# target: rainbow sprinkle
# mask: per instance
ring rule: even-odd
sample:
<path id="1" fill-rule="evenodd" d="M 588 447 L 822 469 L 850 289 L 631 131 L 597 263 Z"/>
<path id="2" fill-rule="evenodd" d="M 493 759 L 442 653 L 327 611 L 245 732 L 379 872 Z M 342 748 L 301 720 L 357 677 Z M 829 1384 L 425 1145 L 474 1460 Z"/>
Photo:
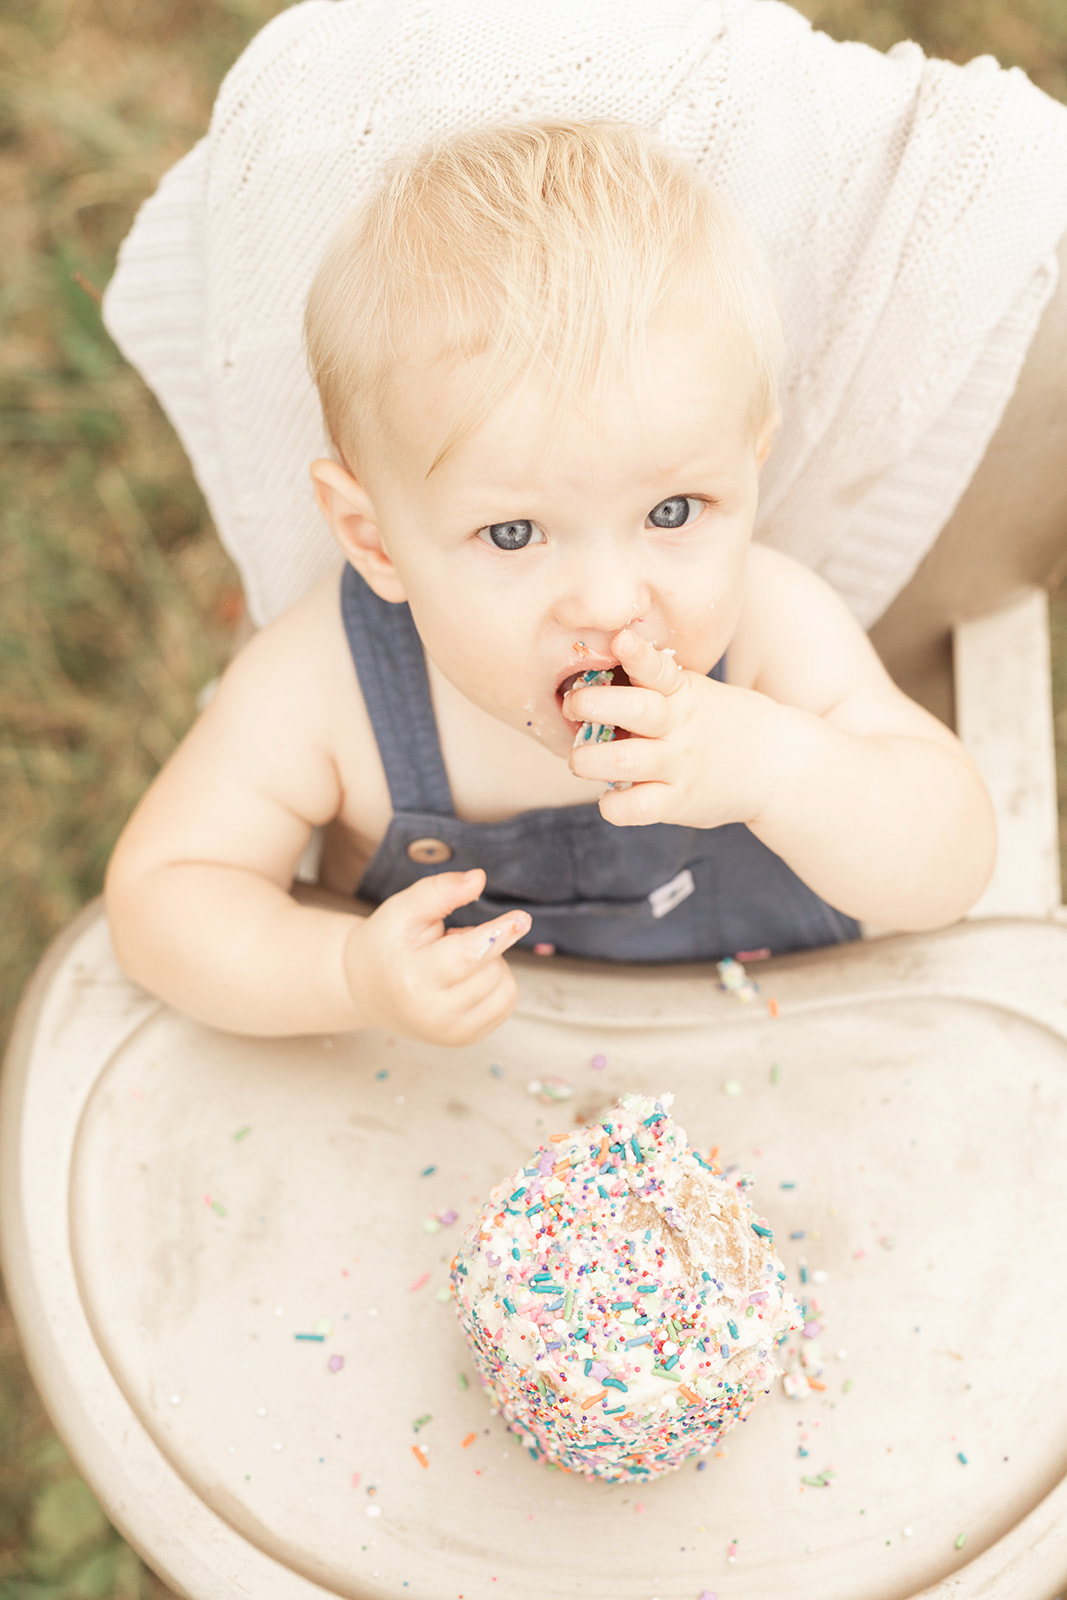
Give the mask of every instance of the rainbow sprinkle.
<path id="1" fill-rule="evenodd" d="M 535 1458 L 590 1478 L 618 1481 L 651 1480 L 712 1449 L 729 1426 L 745 1416 L 779 1373 L 778 1345 L 803 1322 L 767 1228 L 756 1223 L 740 1177 L 728 1177 L 695 1154 L 669 1112 L 673 1097 L 626 1096 L 599 1122 L 554 1139 L 494 1190 L 467 1230 L 451 1268 L 458 1312 L 492 1402 Z"/>

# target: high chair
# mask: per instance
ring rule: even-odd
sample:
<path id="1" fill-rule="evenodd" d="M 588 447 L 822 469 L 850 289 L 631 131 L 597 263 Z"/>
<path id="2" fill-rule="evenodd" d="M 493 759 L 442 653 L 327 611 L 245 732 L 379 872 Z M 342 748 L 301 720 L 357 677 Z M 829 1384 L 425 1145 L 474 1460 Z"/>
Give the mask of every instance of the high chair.
<path id="1" fill-rule="evenodd" d="M 964 502 L 934 555 L 934 587 L 917 582 L 893 608 L 876 638 L 908 688 L 948 715 L 942 621 L 955 612 L 955 721 L 994 794 L 1002 834 L 997 875 L 971 920 L 935 935 L 874 935 L 854 945 L 750 964 L 760 992 L 747 1004 L 720 988 L 713 966 L 634 969 L 514 954 L 521 1002 L 509 1022 L 478 1047 L 446 1051 L 373 1031 L 343 1037 L 254 1040 L 219 1033 L 181 1017 L 125 979 L 114 959 L 100 902 L 90 905 L 48 952 L 23 1002 L 0 1083 L 0 1245 L 5 1279 L 32 1373 L 64 1442 L 110 1518 L 156 1572 L 188 1600 L 579 1600 L 696 1600 L 1050 1600 L 1067 1586 L 1067 1272 L 1067 924 L 1061 919 L 1045 583 L 1065 540 L 1060 506 L 1014 450 L 998 474 L 1012 529 Z M 537 1465 L 487 1407 L 446 1292 L 459 1232 L 490 1188 L 552 1134 L 595 1116 L 625 1091 L 674 1092 L 676 1116 L 698 1147 L 752 1172 L 794 1288 L 823 1330 L 798 1400 L 776 1388 L 708 1460 L 644 1487 L 596 1484 Z M 203 444 L 205 487 L 221 484 L 223 439 L 189 396 L 171 415 Z M 1031 403 L 1065 405 L 1064 363 L 1030 383 Z M 195 283 L 182 303 L 191 328 L 199 315 Z M 185 348 L 188 327 L 159 334 Z"/>
<path id="2" fill-rule="evenodd" d="M 649 1595 L 868 1600 L 892 1596 L 1051 1600 L 1067 1579 L 1063 1229 L 1067 1216 L 1067 928 L 1059 918 L 1044 595 L 1030 590 L 1004 611 L 956 630 L 960 725 L 998 800 L 1005 845 L 983 916 L 932 936 L 890 936 L 751 966 L 760 994 L 747 1006 L 719 988 L 714 968 L 626 969 L 515 956 L 522 1000 L 513 1018 L 484 1044 L 452 1052 L 381 1034 L 265 1041 L 226 1036 L 184 1019 L 131 984 L 115 964 L 100 903 L 91 904 L 48 953 L 23 1003 L 4 1070 L 0 1108 L 0 1202 L 4 1274 L 32 1372 L 62 1438 L 111 1519 L 152 1567 L 189 1600 L 265 1600 Z M 697 1143 L 754 1172 L 794 1288 L 823 1327 L 821 1375 L 803 1402 L 776 1390 L 706 1463 L 644 1487 L 594 1484 L 535 1465 L 486 1405 L 446 1293 L 449 1259 L 476 1202 L 536 1146 L 629 1090 L 676 1093 L 676 1114 Z"/>

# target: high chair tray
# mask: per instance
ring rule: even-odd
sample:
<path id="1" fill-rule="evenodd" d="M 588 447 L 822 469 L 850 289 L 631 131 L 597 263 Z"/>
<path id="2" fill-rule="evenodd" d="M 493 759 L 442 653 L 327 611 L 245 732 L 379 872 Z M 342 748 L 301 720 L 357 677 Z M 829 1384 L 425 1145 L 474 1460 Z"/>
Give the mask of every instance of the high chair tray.
<path id="1" fill-rule="evenodd" d="M 30 1363 L 58 1429 L 113 1520 L 172 1586 L 200 1600 L 310 1600 L 310 1596 L 426 1600 L 695 1600 L 706 1591 L 724 1600 L 1052 1599 L 1067 1579 L 1067 927 L 1028 921 L 973 923 L 934 936 L 894 938 L 751 966 L 761 994 L 747 1006 L 718 988 L 714 969 L 616 969 L 532 958 L 518 960 L 520 1011 L 483 1045 L 451 1052 L 376 1033 L 270 1042 L 222 1035 L 181 1018 L 140 992 L 118 972 L 98 904 L 53 947 L 23 1007 L 5 1071 L 0 1116 L 4 1271 Z M 454 1246 L 477 1201 L 539 1144 L 631 1090 L 675 1094 L 675 1114 L 699 1148 L 756 1173 L 755 1203 L 771 1222 L 795 1292 L 815 1297 L 825 1369 L 808 1400 L 789 1400 L 779 1384 L 709 1460 L 653 1484 L 609 1486 L 545 1469 L 488 1410 L 445 1289 Z M 573 1098 L 545 1101 L 528 1087 L 552 1074 L 574 1088 Z"/>

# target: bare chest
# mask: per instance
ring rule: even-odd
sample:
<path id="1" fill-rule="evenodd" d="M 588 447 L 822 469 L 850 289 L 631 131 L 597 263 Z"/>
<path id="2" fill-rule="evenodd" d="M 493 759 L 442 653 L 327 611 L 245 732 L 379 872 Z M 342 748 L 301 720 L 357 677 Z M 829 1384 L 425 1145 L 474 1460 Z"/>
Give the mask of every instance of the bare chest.
<path id="1" fill-rule="evenodd" d="M 596 802 L 604 785 L 574 777 L 566 762 L 523 733 L 497 721 L 436 681 L 432 699 L 441 752 L 456 817 L 471 823 L 502 821 L 530 809 L 568 807 Z M 326 829 L 320 874 L 323 885 L 341 893 L 352 894 L 389 828 L 394 812 L 387 770 L 363 703 L 338 745 L 344 800 L 340 816 Z M 409 764 L 433 756 L 427 749 L 410 749 L 395 758 Z"/>

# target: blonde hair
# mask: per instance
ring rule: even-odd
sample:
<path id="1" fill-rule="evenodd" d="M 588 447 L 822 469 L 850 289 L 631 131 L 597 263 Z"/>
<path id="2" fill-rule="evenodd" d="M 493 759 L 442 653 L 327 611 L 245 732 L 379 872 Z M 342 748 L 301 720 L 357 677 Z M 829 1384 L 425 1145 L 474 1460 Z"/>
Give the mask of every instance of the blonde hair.
<path id="1" fill-rule="evenodd" d="M 310 370 L 318 390 L 328 433 L 342 461 L 353 470 L 381 438 L 390 378 L 399 366 L 459 363 L 481 355 L 430 472 L 483 420 L 497 401 L 531 370 L 547 371 L 553 382 L 553 417 L 628 374 L 643 356 L 646 334 L 671 315 L 686 316 L 710 332 L 726 330 L 752 352 L 754 384 L 749 406 L 754 429 L 776 413 L 782 334 L 769 271 L 737 217 L 682 156 L 639 127 L 614 121 L 550 121 L 476 128 L 430 144 L 413 158 L 391 161 L 377 190 L 343 222 L 320 265 L 307 302 L 305 329 Z"/>

